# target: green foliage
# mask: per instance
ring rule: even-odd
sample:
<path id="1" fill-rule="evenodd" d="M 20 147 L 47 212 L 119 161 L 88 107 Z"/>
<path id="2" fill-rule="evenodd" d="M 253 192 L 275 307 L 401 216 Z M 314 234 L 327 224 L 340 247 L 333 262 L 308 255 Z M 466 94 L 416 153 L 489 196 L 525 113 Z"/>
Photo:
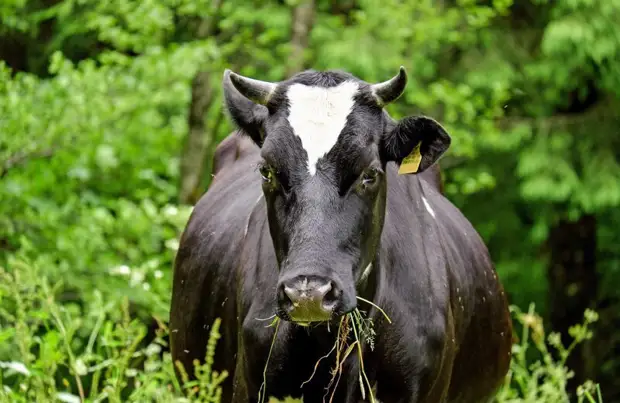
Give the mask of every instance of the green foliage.
<path id="1" fill-rule="evenodd" d="M 145 339 L 145 327 L 156 319 L 165 327 L 169 304 L 172 263 L 180 234 L 192 209 L 177 203 L 180 154 L 187 133 L 192 81 L 198 71 L 207 71 L 214 96 L 205 120 L 219 142 L 233 127 L 222 115 L 221 75 L 225 67 L 264 80 L 282 80 L 288 67 L 294 1 L 130 0 L 99 1 L 95 0 L 11 0 L 0 3 L 0 263 L 8 285 L 0 285 L 3 299 L 0 337 L 3 384 L 11 387 L 11 399 L 44 400 L 62 392 L 79 395 L 78 378 L 94 396 L 110 395 L 139 401 L 177 399 L 179 391 L 168 356 L 146 353 L 160 347 L 165 328 L 153 341 Z M 442 161 L 446 194 L 466 214 L 487 242 L 512 303 L 523 307 L 534 301 L 544 317 L 546 313 L 546 269 L 549 264 L 542 247 L 557 220 L 592 213 L 598 217 L 599 269 L 603 283 L 598 298 L 619 297 L 620 261 L 616 246 L 620 179 L 618 123 L 620 31 L 613 17 L 620 14 L 620 0 L 492 1 L 415 2 L 364 0 L 335 2 L 319 0 L 305 55 L 310 68 L 320 69 L 343 68 L 369 81 L 382 81 L 394 75 L 402 64 L 408 69 L 409 84 L 401 99 L 387 108 L 395 118 L 419 112 L 437 118 L 452 134 L 452 149 Z M 533 345 L 542 352 L 537 367 L 530 367 L 531 353 L 513 356 L 512 384 L 501 392 L 504 400 L 565 398 L 565 361 L 548 361 L 547 347 L 538 340 Z M 216 397 L 216 382 L 206 366 L 200 382 Z M 20 375 L 21 363 L 32 375 Z M 530 343 L 523 340 L 518 348 L 527 349 Z M 33 309 L 19 308 L 18 299 Z M 126 300 L 124 315 L 118 302 Z"/>
<path id="2" fill-rule="evenodd" d="M 522 326 L 522 331 L 520 343 L 514 345 L 510 371 L 505 383 L 496 397 L 496 403 L 535 403 L 570 402 L 570 397 L 567 391 L 567 381 L 575 375 L 566 365 L 566 361 L 576 346 L 592 337 L 592 331 L 587 327 L 598 320 L 598 315 L 593 311 L 585 311 L 583 324 L 577 324 L 570 329 L 570 334 L 574 341 L 568 346 L 564 346 L 558 333 L 553 332 L 546 337 L 542 318 L 535 313 L 533 304 L 531 304 L 528 312 L 524 313 L 514 306 L 512 308 L 515 317 Z M 602 402 L 601 393 L 599 387 L 589 380 L 578 388 L 578 402 Z M 535 347 L 540 359 L 531 364 L 527 356 L 530 347 Z M 559 359 L 554 358 L 558 355 Z"/>
<path id="3" fill-rule="evenodd" d="M 11 248 L 35 259 L 55 273 L 56 278 L 66 279 L 66 287 L 85 292 L 80 298 L 89 299 L 90 290 L 99 288 L 109 299 L 130 295 L 133 303 L 141 303 L 161 316 L 167 314 L 168 301 L 159 297 L 169 295 L 169 274 L 177 237 L 189 214 L 189 208 L 174 205 L 181 138 L 187 130 L 185 115 L 189 100 L 187 86 L 201 61 L 209 55 L 209 43 L 196 42 L 164 52 L 156 48 L 132 60 L 113 52 L 101 56 L 102 65 L 97 66 L 91 59 L 76 66 L 58 54 L 53 57 L 50 68 L 56 77 L 43 80 L 24 72 L 10 78 L 7 69 L 3 67 L 0 112 L 4 117 L 0 122 L 0 133 L 6 133 L 0 140 L 0 161 L 4 162 L 2 173 L 0 235 Z M 122 277 L 109 278 L 120 265 L 131 267 L 129 282 Z M 148 290 L 149 283 L 141 283 L 145 276 L 158 276 L 157 290 Z"/>
<path id="4" fill-rule="evenodd" d="M 603 1 L 589 0 L 565 0 L 556 3 L 552 10 L 552 20 L 545 29 L 541 43 L 541 50 L 545 56 L 533 71 L 537 77 L 553 84 L 544 95 L 549 96 L 549 101 L 556 102 L 562 94 L 553 90 L 582 90 L 583 77 L 590 77 L 598 75 L 598 85 L 606 90 L 620 95 L 620 68 L 615 62 L 620 55 L 620 39 L 617 34 L 618 28 L 610 16 L 617 15 L 620 10 L 620 2 L 616 0 Z"/>
<path id="5" fill-rule="evenodd" d="M 205 363 L 194 368 L 197 380 L 180 386 L 175 376 L 170 354 L 160 352 L 167 346 L 164 337 L 169 330 L 161 323 L 153 340 L 145 340 L 147 329 L 142 321 L 131 318 L 127 299 L 104 300 L 101 292 L 95 290 L 92 301 L 83 304 L 59 303 L 57 297 L 62 284 L 50 283 L 39 265 L 25 260 L 11 259 L 8 269 L 0 268 L 0 322 L 2 326 L 0 330 L 0 399 L 15 402 L 48 401 L 79 402 L 145 402 L 220 402 L 221 390 L 220 384 L 229 374 L 211 371 L 216 344 L 219 337 L 219 320 L 215 322 L 210 332 Z"/>
<path id="6" fill-rule="evenodd" d="M 69 403 L 81 401 L 140 402 L 146 401 L 167 402 L 177 401 L 219 403 L 221 394 L 220 384 L 228 376 L 228 372 L 218 373 L 212 370 L 213 359 L 219 334 L 219 319 L 212 325 L 204 364 L 194 367 L 195 381 L 187 381 L 187 373 L 179 366 L 185 386 L 180 386 L 175 376 L 170 354 L 161 352 L 167 345 L 164 339 L 169 330 L 160 322 L 153 340 L 145 340 L 147 329 L 142 321 L 131 318 L 127 299 L 105 300 L 97 289 L 91 301 L 84 304 L 60 303 L 57 298 L 63 284 L 50 283 L 42 267 L 30 261 L 12 257 L 7 268 L 0 268 L 0 342 L 0 398 L 15 402 L 60 400 Z M 575 339 L 569 347 L 563 347 L 557 334 L 553 333 L 546 337 L 542 321 L 531 306 L 526 314 L 513 307 L 513 314 L 522 326 L 521 342 L 514 345 L 510 372 L 495 401 L 499 403 L 546 403 L 569 402 L 565 384 L 572 375 L 565 363 L 575 346 L 591 337 L 592 333 L 588 326 L 597 321 L 597 314 L 589 310 L 584 316 L 584 324 L 572 327 L 570 335 Z M 579 402 L 603 402 L 596 384 L 589 382 L 579 388 Z M 526 356 L 532 345 L 541 357 L 531 364 Z M 352 320 L 354 332 L 363 323 L 362 317 Z M 559 359 L 554 359 L 550 346 L 559 353 Z M 288 399 L 280 403 L 294 403 L 298 400 Z M 348 347 L 344 360 L 354 344 Z M 272 398 L 269 403 L 278 403 Z"/>

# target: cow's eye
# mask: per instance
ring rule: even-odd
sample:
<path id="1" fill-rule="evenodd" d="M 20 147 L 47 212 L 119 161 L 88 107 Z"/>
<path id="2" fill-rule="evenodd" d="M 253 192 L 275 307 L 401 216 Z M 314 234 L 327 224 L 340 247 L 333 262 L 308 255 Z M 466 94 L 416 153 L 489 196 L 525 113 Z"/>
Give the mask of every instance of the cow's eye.
<path id="1" fill-rule="evenodd" d="M 259 169 L 262 179 L 265 183 L 271 183 L 273 179 L 273 171 L 270 167 L 266 165 L 263 165 L 259 167 Z"/>
<path id="2" fill-rule="evenodd" d="M 372 185 L 377 179 L 379 173 L 378 169 L 374 168 L 369 168 L 371 169 L 366 170 L 363 175 L 362 178 L 362 183 L 366 186 Z"/>

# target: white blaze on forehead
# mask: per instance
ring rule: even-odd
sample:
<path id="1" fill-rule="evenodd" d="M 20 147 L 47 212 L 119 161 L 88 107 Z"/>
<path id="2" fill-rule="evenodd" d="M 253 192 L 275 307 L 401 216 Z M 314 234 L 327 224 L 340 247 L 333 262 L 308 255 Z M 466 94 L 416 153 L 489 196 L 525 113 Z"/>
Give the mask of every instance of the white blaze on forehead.
<path id="1" fill-rule="evenodd" d="M 290 107 L 288 121 L 294 132 L 301 139 L 302 145 L 308 155 L 308 165 L 311 176 L 315 174 L 317 161 L 332 149 L 336 143 L 339 135 L 345 126 L 348 116 L 351 112 L 354 105 L 354 97 L 358 90 L 358 83 L 346 81 L 332 88 L 306 86 L 301 84 L 294 84 L 288 88 L 287 94 Z"/>
<path id="2" fill-rule="evenodd" d="M 435 218 L 435 214 L 433 210 L 428 202 L 424 196 L 422 196 L 422 200 L 425 206 L 425 207 L 429 213 L 430 213 L 433 218 Z"/>

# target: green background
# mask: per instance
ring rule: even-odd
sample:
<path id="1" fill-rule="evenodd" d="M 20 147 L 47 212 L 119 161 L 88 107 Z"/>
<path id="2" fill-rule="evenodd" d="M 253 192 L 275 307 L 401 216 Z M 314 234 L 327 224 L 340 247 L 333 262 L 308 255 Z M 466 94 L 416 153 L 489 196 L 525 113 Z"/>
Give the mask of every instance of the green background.
<path id="1" fill-rule="evenodd" d="M 557 402 L 577 399 L 577 386 L 590 379 L 600 384 L 606 402 L 620 401 L 620 339 L 618 305 L 620 278 L 620 211 L 620 0 L 419 0 L 296 0 L 278 1 L 194 0 L 4 0 L 0 5 L 0 325 L 0 397 L 10 401 L 81 397 L 106 401 L 164 401 L 180 396 L 166 351 L 166 326 L 171 288 L 171 271 L 178 239 L 194 203 L 208 187 L 214 148 L 233 128 L 223 109 L 221 78 L 225 67 L 254 78 L 277 81 L 305 68 L 344 69 L 371 83 L 395 76 L 400 65 L 406 66 L 410 81 L 403 96 L 387 109 L 395 117 L 421 113 L 438 119 L 452 135 L 452 147 L 441 163 L 447 196 L 466 214 L 487 243 L 512 304 L 526 313 L 533 302 L 538 316 L 515 314 L 517 352 L 529 343 L 538 346 L 513 363 L 512 383 L 503 390 L 500 401 Z M 598 312 L 591 339 L 577 345 L 566 364 L 575 375 L 570 380 L 561 355 L 541 336 L 556 330 L 568 346 L 570 327 L 581 322 L 587 308 Z M 534 339 L 523 339 L 521 321 Z"/>

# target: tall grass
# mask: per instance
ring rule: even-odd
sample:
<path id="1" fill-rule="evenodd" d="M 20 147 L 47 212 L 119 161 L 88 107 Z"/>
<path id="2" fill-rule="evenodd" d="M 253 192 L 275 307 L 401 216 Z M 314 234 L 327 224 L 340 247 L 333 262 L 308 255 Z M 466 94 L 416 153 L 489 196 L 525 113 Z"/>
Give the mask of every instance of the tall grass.
<path id="1" fill-rule="evenodd" d="M 145 340 L 148 328 L 141 321 L 131 318 L 128 301 L 104 301 L 94 289 L 94 303 L 84 306 L 74 303 L 58 303 L 58 294 L 61 284 L 50 284 L 38 266 L 12 259 L 10 263 L 11 271 L 0 268 L 0 402 L 43 402 L 207 402 L 220 403 L 221 382 L 229 375 L 225 372 L 220 374 L 212 370 L 213 358 L 219 334 L 219 319 L 212 325 L 204 364 L 193 368 L 197 380 L 185 383 L 182 388 L 175 378 L 173 364 L 169 353 L 161 354 L 162 348 L 166 346 L 164 337 L 169 331 L 160 320 L 153 340 Z"/>
<path id="2" fill-rule="evenodd" d="M 107 301 L 94 289 L 92 302 L 59 302 L 59 294 L 62 284 L 51 284 L 40 267 L 29 262 L 12 258 L 8 269 L 0 267 L 0 402 L 157 402 L 204 402 L 221 403 L 221 384 L 228 376 L 228 372 L 218 373 L 213 370 L 213 359 L 218 339 L 220 321 L 216 320 L 211 330 L 204 364 L 190 368 L 197 378 L 180 385 L 174 374 L 174 367 L 169 353 L 162 353 L 168 329 L 160 319 L 154 337 L 147 338 L 147 325 L 131 316 L 128 301 Z M 573 374 L 566 366 L 566 360 L 576 346 L 593 336 L 589 326 L 598 319 L 595 312 L 585 311 L 584 322 L 571 328 L 572 343 L 565 347 L 556 333 L 545 334 L 542 320 L 531 305 L 526 313 L 513 306 L 513 316 L 522 327 L 519 343 L 514 345 L 511 367 L 505 383 L 496 397 L 496 403 L 560 403 L 569 401 L 568 381 Z M 360 355 L 363 342 L 372 347 L 374 332 L 370 321 L 358 312 L 342 319 L 338 346 L 334 348 L 338 368 L 355 347 Z M 597 385 L 589 380 L 575 391 L 579 403 L 601 403 L 603 399 Z M 372 389 L 361 367 L 359 379 L 367 400 L 373 401 Z M 355 335 L 351 343 L 343 343 L 350 331 Z M 279 403 L 299 402 L 289 399 Z M 187 378 L 184 368 L 180 372 Z M 271 397 L 269 403 L 278 402 Z"/>

